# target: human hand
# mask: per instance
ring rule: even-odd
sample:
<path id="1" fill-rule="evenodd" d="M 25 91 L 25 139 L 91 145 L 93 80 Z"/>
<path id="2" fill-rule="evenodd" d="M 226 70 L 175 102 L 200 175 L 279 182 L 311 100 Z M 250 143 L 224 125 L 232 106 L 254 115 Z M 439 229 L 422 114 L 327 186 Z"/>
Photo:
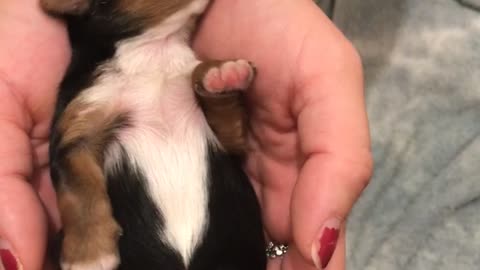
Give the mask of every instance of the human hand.
<path id="1" fill-rule="evenodd" d="M 288 243 L 290 247 L 283 259 L 269 260 L 268 270 L 301 270 L 315 269 L 314 264 L 327 266 L 331 270 L 345 269 L 345 219 L 370 177 L 372 169 L 368 124 L 365 110 L 361 64 L 358 56 L 350 44 L 311 0 L 215 0 L 212 5 L 200 28 L 194 45 L 201 57 L 209 59 L 248 59 L 258 67 L 258 75 L 253 88 L 248 94 L 250 106 L 250 151 L 247 157 L 246 169 L 254 185 L 262 207 L 266 233 L 271 240 L 282 243 Z M 322 238 L 325 226 L 341 230 L 336 249 L 336 230 Z M 333 258 L 329 258 L 334 250 Z"/>
<path id="2" fill-rule="evenodd" d="M 48 143 L 49 125 L 54 107 L 56 87 L 61 79 L 67 64 L 69 55 L 67 39 L 63 26 L 44 15 L 38 6 L 38 0 L 16 0 L 14 1 L 0 1 L 0 175 L 0 254 L 2 259 L 12 259 L 9 254 L 13 254 L 19 258 L 24 269 L 33 270 L 43 269 L 48 224 L 58 224 L 58 218 L 55 218 L 55 197 L 50 186 L 48 167 Z M 14 263 L 6 266 L 6 270 L 18 269 Z M 44 201 L 42 205 L 40 198 Z"/>
<path id="3" fill-rule="evenodd" d="M 308 269 L 311 240 L 324 219 L 332 216 L 344 218 L 366 182 L 371 171 L 368 134 L 364 109 L 361 76 L 356 55 L 350 46 L 321 13 L 307 0 L 288 1 L 254 0 L 235 1 L 217 0 L 207 17 L 196 44 L 199 52 L 212 58 L 247 58 L 255 62 L 261 72 L 250 96 L 252 103 L 252 147 L 247 168 L 261 200 L 268 234 L 272 239 L 290 243 L 291 249 L 283 261 L 275 260 L 269 265 L 271 269 Z M 35 0 L 1 1 L 0 34 L 3 38 L 0 47 L 0 150 L 0 239 L 0 249 L 5 248 L 5 240 L 12 252 L 19 257 L 25 269 L 42 269 L 48 223 L 59 225 L 55 214 L 54 195 L 49 185 L 47 148 L 49 123 L 52 113 L 56 87 L 64 72 L 69 54 L 64 27 L 43 15 Z M 331 269 L 343 268 L 343 233 L 339 246 L 330 265 Z M 48 215 L 43 210 L 39 197 L 44 201 Z M 334 185 L 329 181 L 333 177 L 338 184 Z M 317 123 L 312 115 L 321 117 Z"/>

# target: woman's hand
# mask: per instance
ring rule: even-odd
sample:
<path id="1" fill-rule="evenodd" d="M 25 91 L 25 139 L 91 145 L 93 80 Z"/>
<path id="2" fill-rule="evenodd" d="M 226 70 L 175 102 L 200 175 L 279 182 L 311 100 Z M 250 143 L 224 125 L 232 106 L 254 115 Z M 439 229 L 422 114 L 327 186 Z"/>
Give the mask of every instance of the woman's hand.
<path id="1" fill-rule="evenodd" d="M 258 67 L 258 74 L 254 87 L 249 94 L 251 119 L 249 142 L 252 150 L 248 155 L 246 169 L 252 180 L 261 203 L 266 232 L 271 241 L 289 244 L 290 248 L 284 259 L 274 259 L 269 262 L 269 269 L 315 270 L 314 263 L 320 268 L 327 265 L 330 270 L 345 269 L 345 242 L 344 223 L 349 212 L 370 178 L 372 166 L 368 125 L 364 102 L 363 78 L 360 60 L 354 48 L 311 0 L 216 0 L 205 18 L 195 41 L 195 48 L 202 57 L 212 59 L 248 59 Z M 341 235 L 336 245 L 338 231 Z"/>
<path id="2" fill-rule="evenodd" d="M 55 212 L 55 197 L 50 186 L 48 170 L 48 144 L 49 126 L 53 111 L 57 86 L 62 77 L 68 61 L 69 55 L 67 39 L 63 26 L 43 14 L 38 5 L 38 0 L 17 0 L 13 1 L 0 1 L 0 163 L 0 254 L 3 261 L 12 261 L 12 254 L 18 257 L 26 270 L 44 269 L 43 265 L 47 235 L 47 225 L 57 223 L 53 217 Z M 4 267 L 8 270 L 19 268 L 13 263 Z M 40 198 L 46 203 L 42 205 Z"/>

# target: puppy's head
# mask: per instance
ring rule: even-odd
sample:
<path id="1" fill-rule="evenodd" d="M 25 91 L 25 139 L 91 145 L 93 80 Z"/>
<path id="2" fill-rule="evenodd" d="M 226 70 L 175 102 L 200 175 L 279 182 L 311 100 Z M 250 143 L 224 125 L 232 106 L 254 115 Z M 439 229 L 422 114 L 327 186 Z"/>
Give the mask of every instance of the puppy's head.
<path id="1" fill-rule="evenodd" d="M 87 17 L 92 19 L 101 18 L 108 24 L 109 20 L 113 22 L 121 18 L 124 20 L 134 21 L 139 24 L 144 28 L 160 23 L 161 21 L 185 7 L 196 0 L 41 0 L 41 5 L 44 10 L 51 14 L 63 16 Z"/>

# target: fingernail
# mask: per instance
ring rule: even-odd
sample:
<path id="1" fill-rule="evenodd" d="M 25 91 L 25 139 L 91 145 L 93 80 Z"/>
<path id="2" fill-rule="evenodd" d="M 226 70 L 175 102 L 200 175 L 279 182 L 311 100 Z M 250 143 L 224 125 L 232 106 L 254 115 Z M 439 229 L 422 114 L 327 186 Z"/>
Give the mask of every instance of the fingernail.
<path id="1" fill-rule="evenodd" d="M 11 246 L 5 241 L 0 239 L 0 270 L 21 270 L 22 268 L 20 265 L 18 258 L 11 252 Z"/>
<path id="2" fill-rule="evenodd" d="M 341 222 L 337 219 L 331 219 L 325 222 L 320 231 L 319 236 L 315 240 L 312 247 L 312 258 L 315 264 L 318 269 L 325 269 L 328 265 L 335 251 L 339 235 L 340 227 Z"/>

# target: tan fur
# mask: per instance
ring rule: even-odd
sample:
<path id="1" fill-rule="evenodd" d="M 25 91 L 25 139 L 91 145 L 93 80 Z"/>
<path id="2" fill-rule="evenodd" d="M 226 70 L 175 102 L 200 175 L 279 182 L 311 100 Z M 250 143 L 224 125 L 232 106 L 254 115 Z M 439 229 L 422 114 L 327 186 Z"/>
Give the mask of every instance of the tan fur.
<path id="1" fill-rule="evenodd" d="M 208 61 L 200 64 L 196 67 L 192 75 L 192 81 L 197 97 L 205 115 L 207 121 L 217 137 L 217 138 L 226 151 L 235 154 L 243 154 L 246 150 L 246 138 L 247 126 L 246 122 L 247 118 L 245 103 L 243 93 L 239 91 L 231 91 L 223 93 L 212 93 L 208 92 L 203 88 L 202 83 L 204 77 L 208 70 L 213 67 L 219 67 L 225 61 Z"/>

